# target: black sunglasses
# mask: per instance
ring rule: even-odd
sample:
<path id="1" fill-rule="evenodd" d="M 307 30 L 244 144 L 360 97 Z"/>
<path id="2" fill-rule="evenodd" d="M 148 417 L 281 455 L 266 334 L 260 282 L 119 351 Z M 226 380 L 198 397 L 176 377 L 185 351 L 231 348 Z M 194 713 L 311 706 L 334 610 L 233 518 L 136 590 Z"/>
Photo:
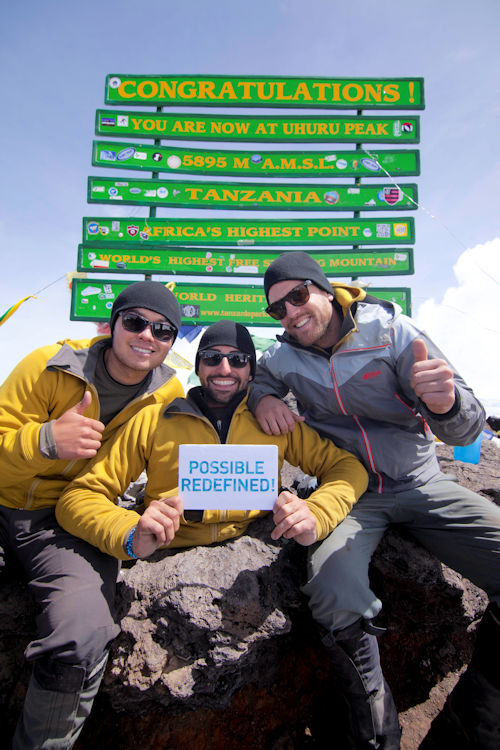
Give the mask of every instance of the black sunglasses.
<path id="1" fill-rule="evenodd" d="M 307 280 L 302 283 L 294 287 L 290 292 L 280 299 L 270 304 L 265 310 L 266 313 L 276 320 L 282 320 L 286 315 L 286 302 L 298 307 L 306 304 L 310 297 L 308 286 L 312 284 L 312 280 Z"/>
<path id="2" fill-rule="evenodd" d="M 175 338 L 177 333 L 177 329 L 169 323 L 164 321 L 151 322 L 137 312 L 125 311 L 120 313 L 123 327 L 126 331 L 134 333 L 139 333 L 143 331 L 149 326 L 153 337 L 160 341 L 165 342 Z"/>
<path id="3" fill-rule="evenodd" d="M 217 366 L 222 362 L 223 358 L 227 358 L 230 367 L 239 368 L 243 368 L 249 362 L 250 358 L 249 354 L 237 351 L 233 351 L 228 353 L 224 353 L 214 350 L 206 350 L 199 353 L 199 356 L 206 366 L 213 367 Z"/>

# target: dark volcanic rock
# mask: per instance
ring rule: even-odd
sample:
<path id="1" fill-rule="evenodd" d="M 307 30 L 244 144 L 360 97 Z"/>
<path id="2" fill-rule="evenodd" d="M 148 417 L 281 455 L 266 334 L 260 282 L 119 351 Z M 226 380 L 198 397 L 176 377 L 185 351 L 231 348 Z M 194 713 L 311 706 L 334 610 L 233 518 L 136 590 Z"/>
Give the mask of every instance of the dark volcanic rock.
<path id="1" fill-rule="evenodd" d="M 270 540 L 271 519 L 252 524 L 249 534 L 219 546 L 156 553 L 151 559 L 122 567 L 117 598 L 123 633 L 114 641 L 103 685 L 77 746 L 81 750 L 93 748 L 204 750 L 282 750 L 296 748 L 345 748 L 342 728 L 346 713 L 331 668 L 319 642 L 299 587 L 305 568 L 305 550 L 292 542 L 277 543 Z M 383 620 L 388 632 L 379 640 L 385 674 L 392 687 L 404 727 L 403 750 L 415 749 L 471 652 L 475 625 L 486 604 L 485 594 L 441 564 L 406 535 L 391 529 L 385 536 L 373 560 L 370 573 L 373 586 L 384 602 Z M 22 652 L 33 631 L 33 610 L 25 589 L 15 575 L 0 588 L 0 671 L 1 719 L 11 733 L 23 698 L 29 672 L 23 662 Z M 450 448 L 438 445 L 444 471 L 454 471 L 460 482 L 498 502 L 500 488 L 498 448 L 486 443 L 479 467 L 453 462 Z"/>

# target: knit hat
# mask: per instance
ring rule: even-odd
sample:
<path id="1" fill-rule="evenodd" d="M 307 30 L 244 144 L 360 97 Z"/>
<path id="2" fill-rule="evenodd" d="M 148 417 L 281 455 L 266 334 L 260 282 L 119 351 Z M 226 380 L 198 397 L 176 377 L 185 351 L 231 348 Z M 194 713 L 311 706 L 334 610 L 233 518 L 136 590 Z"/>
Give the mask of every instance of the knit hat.
<path id="1" fill-rule="evenodd" d="M 271 263 L 267 269 L 264 276 L 264 286 L 266 297 L 269 303 L 269 290 L 276 283 L 287 280 L 310 280 L 319 288 L 329 293 L 332 293 L 332 287 L 320 266 L 311 256 L 304 252 L 298 251 L 284 253 Z"/>
<path id="2" fill-rule="evenodd" d="M 112 334 L 119 313 L 132 308 L 143 308 L 155 312 L 164 316 L 178 331 L 181 324 L 181 315 L 179 305 L 175 296 L 163 283 L 152 281 L 142 281 L 131 284 L 127 287 L 119 294 L 114 303 L 112 308 L 110 320 L 110 329 Z"/>
<path id="3" fill-rule="evenodd" d="M 252 376 L 255 374 L 256 364 L 256 357 L 255 348 L 251 336 L 246 327 L 238 323 L 228 320 L 221 320 L 207 327 L 200 340 L 195 362 L 195 372 L 198 373 L 200 354 L 203 351 L 219 345 L 230 346 L 250 355 L 250 372 Z"/>

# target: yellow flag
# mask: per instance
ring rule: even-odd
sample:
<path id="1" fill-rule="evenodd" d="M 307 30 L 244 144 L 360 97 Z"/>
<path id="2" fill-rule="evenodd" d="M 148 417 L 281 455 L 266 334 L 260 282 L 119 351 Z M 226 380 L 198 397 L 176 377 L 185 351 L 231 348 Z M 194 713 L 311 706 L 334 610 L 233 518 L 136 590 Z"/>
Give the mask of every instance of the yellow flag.
<path id="1" fill-rule="evenodd" d="M 31 298 L 36 299 L 35 295 L 28 295 L 9 308 L 4 314 L 0 316 L 0 327 L 4 323 L 13 315 L 23 302 Z"/>

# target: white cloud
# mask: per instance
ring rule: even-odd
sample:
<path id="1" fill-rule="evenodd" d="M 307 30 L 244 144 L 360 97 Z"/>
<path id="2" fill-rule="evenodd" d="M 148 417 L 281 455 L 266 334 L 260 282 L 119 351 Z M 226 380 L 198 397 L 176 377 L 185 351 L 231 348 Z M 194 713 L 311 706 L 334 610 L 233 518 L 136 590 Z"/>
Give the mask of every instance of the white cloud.
<path id="1" fill-rule="evenodd" d="M 453 268 L 458 285 L 446 289 L 441 302 L 430 298 L 422 304 L 414 317 L 418 326 L 423 328 L 448 357 L 485 405 L 489 414 L 500 414 L 500 317 L 499 313 L 500 271 L 500 237 L 466 250 L 461 254 Z"/>

